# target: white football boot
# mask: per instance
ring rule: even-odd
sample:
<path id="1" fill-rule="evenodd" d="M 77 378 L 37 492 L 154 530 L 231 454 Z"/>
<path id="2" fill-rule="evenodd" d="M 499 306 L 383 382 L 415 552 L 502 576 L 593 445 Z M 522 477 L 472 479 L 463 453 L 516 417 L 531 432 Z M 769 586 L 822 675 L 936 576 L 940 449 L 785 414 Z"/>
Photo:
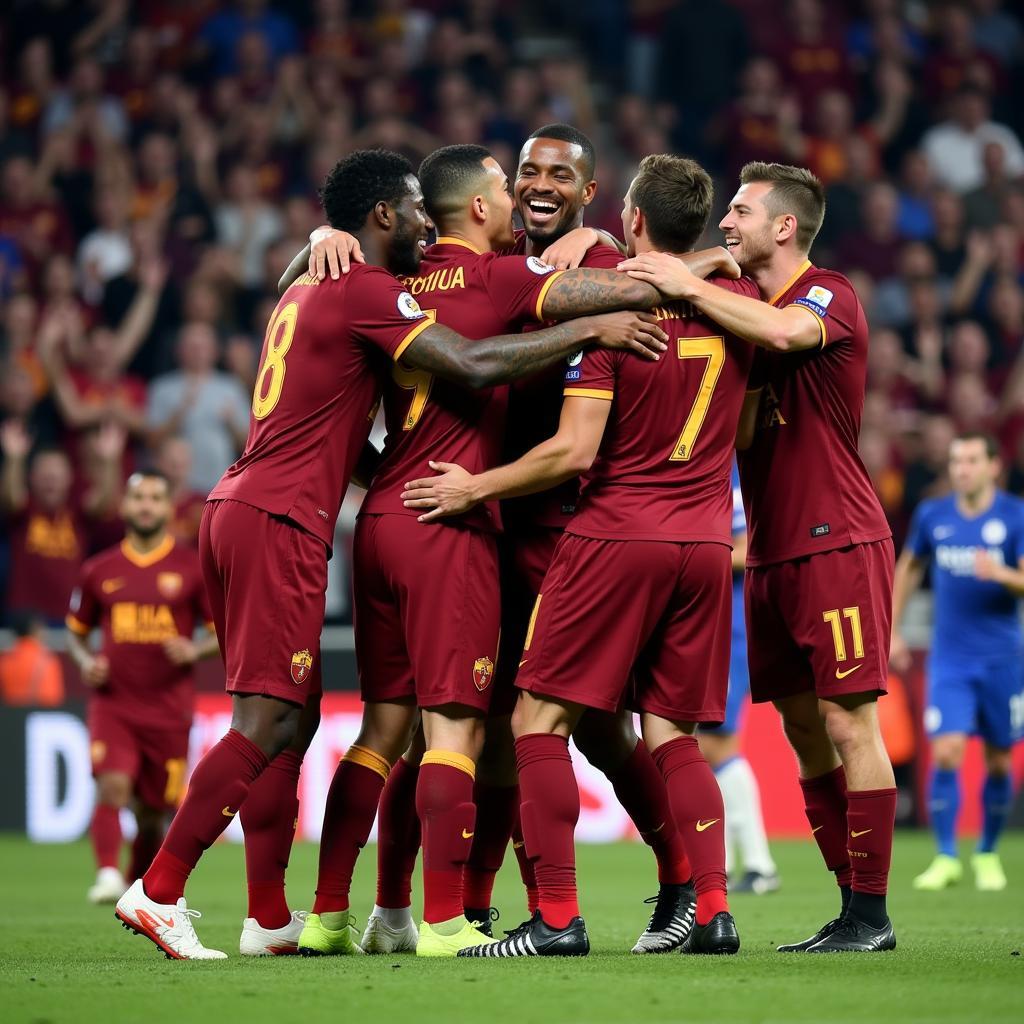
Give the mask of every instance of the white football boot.
<path id="1" fill-rule="evenodd" d="M 95 882 L 89 889 L 87 895 L 88 901 L 93 904 L 115 904 L 129 886 L 120 871 L 115 867 L 104 867 L 99 869 Z"/>
<path id="2" fill-rule="evenodd" d="M 307 915 L 307 911 L 293 911 L 289 923 L 276 929 L 263 928 L 255 918 L 244 919 L 239 948 L 240 954 L 244 956 L 269 956 L 298 955 L 298 939 L 302 932 Z"/>
<path id="3" fill-rule="evenodd" d="M 175 904 L 161 904 L 149 899 L 144 890 L 142 880 L 138 878 L 116 903 L 115 915 L 125 928 L 149 939 L 171 959 L 206 960 L 218 960 L 228 958 L 224 952 L 207 948 L 197 938 L 191 919 L 201 917 L 200 912 L 187 908 L 184 897 L 179 898 Z"/>
<path id="4" fill-rule="evenodd" d="M 360 945 L 367 954 L 415 953 L 419 937 L 419 933 L 411 913 L 411 907 L 401 910 L 381 908 L 375 905 L 367 923 Z"/>

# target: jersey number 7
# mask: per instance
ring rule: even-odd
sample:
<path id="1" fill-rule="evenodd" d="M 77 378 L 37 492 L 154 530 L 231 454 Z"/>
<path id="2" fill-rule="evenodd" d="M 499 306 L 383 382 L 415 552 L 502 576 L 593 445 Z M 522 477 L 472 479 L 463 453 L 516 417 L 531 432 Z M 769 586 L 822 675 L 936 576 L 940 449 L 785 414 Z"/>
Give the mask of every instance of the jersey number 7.
<path id="1" fill-rule="evenodd" d="M 725 360 L 725 342 L 721 336 L 702 338 L 678 338 L 678 359 L 706 359 L 706 363 L 696 398 L 669 461 L 688 461 L 691 457 L 699 434 L 702 427 Z"/>

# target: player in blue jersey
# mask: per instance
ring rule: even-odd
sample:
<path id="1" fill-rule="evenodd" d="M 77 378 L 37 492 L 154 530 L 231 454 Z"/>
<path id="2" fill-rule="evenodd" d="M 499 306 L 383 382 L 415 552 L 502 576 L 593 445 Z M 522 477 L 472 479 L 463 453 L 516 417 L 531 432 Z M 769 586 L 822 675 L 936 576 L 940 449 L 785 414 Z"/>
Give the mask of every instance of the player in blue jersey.
<path id="1" fill-rule="evenodd" d="M 730 891 L 762 894 L 778 890 L 780 882 L 776 867 L 769 850 L 763 819 L 758 784 L 750 765 L 740 751 L 739 738 L 740 720 L 749 698 L 749 683 L 743 589 L 743 574 L 746 556 L 746 523 L 737 468 L 734 463 L 732 474 L 733 502 L 732 534 L 733 604 L 731 656 L 725 721 L 719 727 L 701 728 L 698 736 L 699 745 L 714 772 L 723 796 L 726 826 L 726 869 L 732 876 L 737 851 L 743 866 L 743 874 L 738 881 L 730 882 Z"/>
<path id="2" fill-rule="evenodd" d="M 924 724 L 931 739 L 933 766 L 928 806 L 939 852 L 930 866 L 913 881 L 916 889 L 936 891 L 958 882 L 964 873 L 954 844 L 960 797 L 958 774 L 969 735 L 980 735 L 984 741 L 987 775 L 982 791 L 984 828 L 973 861 L 977 889 L 995 891 L 1005 888 L 1006 878 L 995 848 L 1012 804 L 1011 747 L 1021 736 L 1024 719 L 1023 644 L 1017 599 L 1024 595 L 1024 502 L 996 487 L 1001 467 L 997 441 L 981 433 L 964 433 L 953 441 L 948 462 L 953 494 L 923 502 L 915 512 L 908 539 L 895 572 L 891 661 L 898 670 L 907 667 L 910 655 L 897 627 L 907 602 L 931 564 L 934 599 L 934 633 L 928 665 L 929 692 Z"/>

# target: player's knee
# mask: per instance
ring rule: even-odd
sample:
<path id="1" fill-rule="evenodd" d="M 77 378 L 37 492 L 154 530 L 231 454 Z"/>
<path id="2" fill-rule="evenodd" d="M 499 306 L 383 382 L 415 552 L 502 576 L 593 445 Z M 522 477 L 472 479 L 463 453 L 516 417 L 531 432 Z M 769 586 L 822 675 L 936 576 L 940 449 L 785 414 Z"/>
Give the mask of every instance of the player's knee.
<path id="1" fill-rule="evenodd" d="M 572 735 L 577 747 L 594 767 L 606 774 L 611 774 L 624 764 L 633 753 L 639 740 L 633 727 L 631 715 L 626 714 L 620 715 L 590 710 L 582 716 Z"/>
<path id="2" fill-rule="evenodd" d="M 515 749 L 510 720 L 506 715 L 499 718 L 487 719 L 483 747 L 477 763 L 476 777 L 479 782 L 489 785 L 514 785 L 517 780 L 517 772 Z"/>
<path id="3" fill-rule="evenodd" d="M 951 733 L 935 737 L 932 741 L 931 748 L 933 765 L 939 770 L 948 771 L 958 770 L 962 764 L 966 749 L 966 735 Z"/>
<path id="4" fill-rule="evenodd" d="M 321 695 L 310 696 L 301 712 L 296 730 L 295 740 L 290 744 L 293 749 L 303 756 L 308 749 L 319 727 L 321 719 Z"/>
<path id="5" fill-rule="evenodd" d="M 139 834 L 154 835 L 162 834 L 165 820 L 165 813 L 162 809 L 138 803 L 133 809 Z"/>
<path id="6" fill-rule="evenodd" d="M 120 809 L 128 806 L 130 802 L 132 793 L 132 785 L 129 777 L 119 773 L 112 773 L 99 776 L 96 781 L 97 787 L 97 802 L 104 806 Z"/>
<path id="7" fill-rule="evenodd" d="M 989 775 L 1001 778 L 1010 775 L 1012 768 L 1012 753 L 1009 749 L 986 746 L 985 753 L 986 770 Z"/>

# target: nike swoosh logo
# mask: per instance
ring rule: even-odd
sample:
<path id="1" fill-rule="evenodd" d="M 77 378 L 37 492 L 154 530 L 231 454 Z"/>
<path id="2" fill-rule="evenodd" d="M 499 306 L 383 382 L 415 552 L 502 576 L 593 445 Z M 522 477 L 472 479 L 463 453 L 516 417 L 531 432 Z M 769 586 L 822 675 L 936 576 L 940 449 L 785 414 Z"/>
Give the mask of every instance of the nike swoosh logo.
<path id="1" fill-rule="evenodd" d="M 103 581 L 101 588 L 104 593 L 112 593 L 124 587 L 125 583 L 123 579 L 118 578 Z"/>
<path id="2" fill-rule="evenodd" d="M 824 828 L 823 824 L 822 826 L 818 826 L 812 829 L 812 835 L 823 828 Z"/>
<path id="3" fill-rule="evenodd" d="M 473 832 L 467 832 L 464 828 L 462 831 L 462 838 L 467 839 L 471 839 L 476 834 Z"/>
<path id="4" fill-rule="evenodd" d="M 835 672 L 835 678 L 839 680 L 843 679 L 852 674 L 863 667 L 863 663 L 861 663 L 847 670 L 840 670 L 837 668 Z"/>
<path id="5" fill-rule="evenodd" d="M 237 811 L 232 811 L 229 806 L 225 806 L 222 810 L 222 815 L 226 817 L 230 818 L 234 817 L 237 813 Z"/>
<path id="6" fill-rule="evenodd" d="M 869 828 L 869 829 L 858 831 L 855 830 L 851 831 L 851 838 L 857 838 L 868 833 L 873 830 Z"/>
<path id="7" fill-rule="evenodd" d="M 718 822 L 721 819 L 712 819 L 706 822 L 698 820 L 695 826 L 697 832 L 702 832 L 709 828 Z"/>

